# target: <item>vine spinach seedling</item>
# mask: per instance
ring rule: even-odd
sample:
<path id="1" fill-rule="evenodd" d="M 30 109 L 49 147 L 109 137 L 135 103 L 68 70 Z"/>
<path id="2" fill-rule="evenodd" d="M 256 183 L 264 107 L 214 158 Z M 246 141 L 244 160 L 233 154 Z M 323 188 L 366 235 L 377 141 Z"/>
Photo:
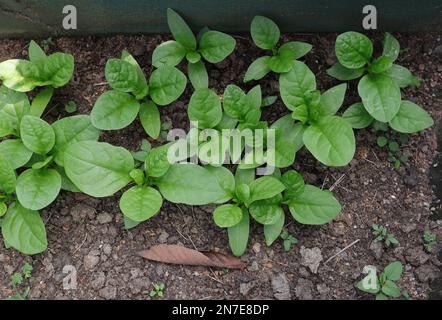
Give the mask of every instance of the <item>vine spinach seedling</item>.
<path id="1" fill-rule="evenodd" d="M 374 242 L 384 242 L 387 247 L 389 247 L 392 245 L 397 245 L 400 243 L 399 242 L 392 233 L 388 233 L 388 231 L 386 227 L 375 224 L 373 224 L 372 227 L 373 231 L 372 232 L 375 237 Z"/>
<path id="2" fill-rule="evenodd" d="M 254 42 L 261 49 L 272 51 L 272 56 L 264 56 L 257 59 L 249 66 L 244 78 L 244 83 L 254 80 L 258 80 L 264 77 L 270 72 L 281 73 L 285 73 L 291 70 L 293 61 L 302 57 L 312 49 L 312 45 L 304 42 L 294 41 L 285 43 L 278 48 L 277 45 L 280 39 L 280 31 L 278 26 L 271 19 L 261 16 L 257 16 L 252 20 L 251 27 L 251 35 Z"/>
<path id="3" fill-rule="evenodd" d="M 218 31 L 214 31 L 207 28 L 202 29 L 196 38 L 191 29 L 180 15 L 169 7 L 167 10 L 167 20 L 169 28 L 175 40 L 168 41 L 161 44 L 154 50 L 152 58 L 152 63 L 155 67 L 159 68 L 164 66 L 173 67 L 177 65 L 186 57 L 188 64 L 187 68 L 190 81 L 195 89 L 209 88 L 209 81 L 207 71 L 203 59 L 210 63 L 219 63 L 232 53 L 236 45 L 235 39 L 229 35 Z"/>
<path id="4" fill-rule="evenodd" d="M 157 105 L 164 106 L 169 104 L 176 100 L 181 96 L 185 89 L 187 81 L 186 76 L 176 68 L 167 66 L 163 66 L 153 71 L 149 79 L 149 84 L 147 81 L 142 70 L 136 61 L 127 51 L 123 51 L 121 59 L 111 59 L 106 63 L 105 76 L 107 81 L 113 90 L 105 92 L 98 98 L 91 113 L 92 122 L 95 127 L 102 130 L 116 130 L 124 128 L 131 124 L 139 114 L 139 116 L 143 127 L 148 135 L 156 140 L 160 134 L 161 127 L 160 114 Z"/>
<path id="5" fill-rule="evenodd" d="M 284 251 L 288 252 L 291 251 L 292 247 L 298 243 L 298 240 L 293 236 L 288 233 L 286 230 L 282 232 L 280 236 L 283 241 L 283 245 Z"/>
<path id="6" fill-rule="evenodd" d="M 8 60 L 0 63 L 0 78 L 3 82 L 3 85 L 13 90 L 21 92 L 27 92 L 32 90 L 38 86 L 50 86 L 56 88 L 62 87 L 68 83 L 72 77 L 74 69 L 74 58 L 71 54 L 67 54 L 58 52 L 48 56 L 35 41 L 31 41 L 29 47 L 29 60 L 15 59 Z"/>
<path id="7" fill-rule="evenodd" d="M 424 247 L 426 251 L 430 253 L 433 251 L 433 247 L 437 242 L 436 243 L 437 238 L 436 234 L 431 233 L 429 230 L 425 230 L 423 235 Z"/>
<path id="8" fill-rule="evenodd" d="M 376 300 L 387 300 L 389 297 L 394 298 L 399 298 L 401 295 L 401 291 L 396 282 L 400 280 L 403 271 L 403 267 L 400 261 L 396 261 L 389 264 L 379 276 L 372 274 L 373 270 L 371 270 L 367 276 L 362 280 L 357 283 L 357 288 L 362 291 L 376 295 Z"/>
<path id="9" fill-rule="evenodd" d="M 29 294 L 30 288 L 31 287 L 26 287 L 22 292 L 18 287 L 23 285 L 25 281 L 30 279 L 32 275 L 33 267 L 32 265 L 27 262 L 22 266 L 21 272 L 15 272 L 11 277 L 11 283 L 14 289 L 15 293 L 14 295 L 8 297 L 6 300 L 26 300 Z"/>

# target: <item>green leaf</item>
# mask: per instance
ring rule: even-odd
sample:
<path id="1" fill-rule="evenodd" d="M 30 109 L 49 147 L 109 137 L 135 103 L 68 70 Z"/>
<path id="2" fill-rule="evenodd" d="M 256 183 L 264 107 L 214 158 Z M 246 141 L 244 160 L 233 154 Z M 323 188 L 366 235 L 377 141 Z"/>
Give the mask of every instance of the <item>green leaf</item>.
<path id="1" fill-rule="evenodd" d="M 191 51 L 187 53 L 186 56 L 187 61 L 191 63 L 196 63 L 200 61 L 201 59 L 201 54 L 195 51 Z"/>
<path id="2" fill-rule="evenodd" d="M 354 69 L 347 68 L 338 62 L 335 64 L 326 71 L 328 75 L 337 79 L 341 81 L 347 81 L 359 78 L 360 77 L 365 74 L 365 68 L 363 67 L 358 68 Z"/>
<path id="3" fill-rule="evenodd" d="M 47 57 L 45 53 L 41 47 L 33 40 L 31 40 L 28 51 L 30 60 L 32 62 L 44 61 Z"/>
<path id="4" fill-rule="evenodd" d="M 393 63 L 393 59 L 389 57 L 385 56 L 382 56 L 376 59 L 369 65 L 368 70 L 371 73 L 382 73 L 386 71 L 392 67 Z"/>
<path id="5" fill-rule="evenodd" d="M 393 62 L 394 61 L 398 58 L 400 51 L 400 45 L 397 39 L 390 33 L 386 32 L 384 36 L 383 43 L 383 51 L 382 55 L 391 58 Z"/>
<path id="6" fill-rule="evenodd" d="M 279 96 L 272 95 L 274 96 L 268 96 L 263 99 L 262 98 L 261 108 L 266 107 L 272 105 L 277 101 L 278 97 Z"/>
<path id="7" fill-rule="evenodd" d="M 314 123 L 306 129 L 303 136 L 303 140 L 306 147 L 314 156 L 314 157 L 327 166 L 345 166 L 352 160 L 355 152 L 355 138 L 353 130 L 349 123 L 343 118 L 335 116 L 322 117 L 318 122 Z"/>
<path id="8" fill-rule="evenodd" d="M 195 63 L 188 63 L 188 75 L 191 82 L 195 90 L 208 88 L 209 86 L 209 80 L 207 70 L 203 62 L 201 60 Z"/>
<path id="9" fill-rule="evenodd" d="M 322 190 L 311 185 L 306 185 L 303 193 L 290 201 L 289 208 L 295 220 L 302 224 L 313 225 L 319 225 L 328 223 L 336 217 L 341 212 L 341 206 L 331 192 Z"/>
<path id="10" fill-rule="evenodd" d="M 203 205 L 215 202 L 225 197 L 225 191 L 222 189 L 214 175 L 204 168 L 193 164 L 175 164 L 170 167 L 167 173 L 156 181 L 156 183 L 164 197 L 169 201 L 175 203 L 181 203 L 191 205 Z"/>
<path id="11" fill-rule="evenodd" d="M 50 125 L 44 121 L 39 118 L 34 116 L 30 116 L 26 115 L 22 119 L 20 127 L 20 135 L 24 145 L 30 150 L 38 154 L 43 155 L 47 153 L 54 147 L 55 141 L 55 135 L 54 131 Z"/>
<path id="12" fill-rule="evenodd" d="M 382 136 L 381 136 L 377 138 L 377 145 L 382 148 L 383 147 L 388 143 L 388 139 L 386 137 Z"/>
<path id="13" fill-rule="evenodd" d="M 23 207 L 33 210 L 39 210 L 46 207 L 56 199 L 61 189 L 61 178 L 57 171 L 53 169 L 39 169 L 41 170 L 28 169 L 19 176 L 17 180 L 16 192 L 18 200 Z"/>
<path id="14" fill-rule="evenodd" d="M 236 42 L 234 38 L 224 33 L 216 31 L 206 31 L 202 36 L 199 45 L 200 52 L 204 59 L 211 63 L 218 63 L 224 60 L 228 56 L 232 53 L 236 46 Z"/>
<path id="15" fill-rule="evenodd" d="M 384 284 L 381 289 L 384 294 L 391 297 L 398 298 L 401 296 L 401 292 L 399 288 L 394 282 L 390 280 L 386 280 Z"/>
<path id="16" fill-rule="evenodd" d="M 218 182 L 218 183 L 225 192 L 225 196 L 217 201 L 217 203 L 223 203 L 230 200 L 233 196 L 235 192 L 235 179 L 233 175 L 230 170 L 224 167 L 220 166 L 220 167 L 207 166 L 204 168 L 210 172 L 210 173 L 214 175 Z"/>
<path id="17" fill-rule="evenodd" d="M 187 78 L 181 71 L 174 67 L 168 67 L 164 66 L 159 68 L 152 72 L 149 82 L 150 90 L 150 95 L 153 101 L 158 105 L 162 106 L 167 105 L 175 101 L 181 96 L 185 89 L 187 82 Z"/>
<path id="18" fill-rule="evenodd" d="M 29 113 L 30 105 L 27 95 L 24 93 L 14 91 L 3 85 L 0 88 L 0 117 L 8 120 L 13 129 L 19 129 L 19 124 L 23 116 Z"/>
<path id="19" fill-rule="evenodd" d="M 105 71 L 105 76 L 107 81 L 111 87 L 115 90 L 127 93 L 133 93 L 137 99 L 141 99 L 145 97 L 149 91 L 146 79 L 142 73 L 138 72 L 137 66 L 135 66 L 129 62 L 121 59 L 109 59 L 106 64 Z"/>
<path id="20" fill-rule="evenodd" d="M 0 218 L 2 218 L 6 213 L 8 209 L 7 205 L 3 202 L 0 202 Z M 0 225 L 1 227 L 1 222 Z"/>
<path id="21" fill-rule="evenodd" d="M 288 72 L 292 68 L 294 59 L 294 55 L 292 51 L 288 50 L 282 50 L 284 51 L 280 51 L 277 55 L 271 57 L 269 61 L 268 62 L 268 66 L 270 70 L 276 73 L 283 73 Z"/>
<path id="22" fill-rule="evenodd" d="M 196 50 L 196 39 L 192 31 L 182 17 L 176 12 L 169 7 L 167 10 L 167 22 L 170 30 L 172 34 L 176 41 L 177 41 L 188 50 Z"/>
<path id="23" fill-rule="evenodd" d="M 261 87 L 260 85 L 256 85 L 251 89 L 249 91 L 246 95 L 246 101 L 248 105 L 248 107 L 253 109 L 260 110 L 262 102 L 262 94 Z"/>
<path id="24" fill-rule="evenodd" d="M 226 114 L 231 117 L 235 119 L 241 119 L 243 115 L 246 108 L 246 95 L 242 89 L 235 85 L 229 84 L 226 88 L 224 92 L 223 101 L 223 107 Z"/>
<path id="25" fill-rule="evenodd" d="M 24 208 L 20 205 L 15 203 L 10 206 L 2 224 L 2 234 L 6 243 L 10 246 L 24 254 L 31 255 L 40 253 L 46 250 L 47 246 L 46 230 L 43 222 L 38 212 Z"/>
<path id="26" fill-rule="evenodd" d="M 248 185 L 254 181 L 255 179 L 255 170 L 253 169 L 237 169 L 235 173 L 235 182 L 237 186 L 242 184 L 246 184 Z"/>
<path id="27" fill-rule="evenodd" d="M 305 98 L 308 93 L 316 89 L 316 81 L 315 77 L 313 73 L 304 63 L 295 60 L 293 63 L 293 68 L 288 72 L 280 75 L 279 81 L 280 87 L 280 91 L 281 97 L 283 101 L 287 108 L 293 111 L 299 106 L 305 103 Z"/>
<path id="28" fill-rule="evenodd" d="M 55 162 L 60 166 L 64 167 L 64 151 L 70 144 L 81 141 L 97 141 L 99 138 L 100 132 L 92 125 L 90 116 L 84 115 L 78 115 L 76 116 L 67 117 L 54 122 L 52 125 L 55 135 L 55 144 L 52 152 Z"/>
<path id="29" fill-rule="evenodd" d="M 265 176 L 260 178 L 259 178 L 250 183 L 250 191 L 251 191 L 249 203 L 252 203 L 256 201 L 271 198 L 285 190 L 285 185 L 276 178 L 269 176 Z"/>
<path id="30" fill-rule="evenodd" d="M 400 261 L 396 261 L 391 263 L 384 269 L 384 273 L 387 278 L 388 279 L 392 281 L 398 281 L 400 278 L 403 272 L 403 266 L 401 262 Z"/>
<path id="31" fill-rule="evenodd" d="M 294 170 L 289 170 L 283 174 L 281 178 L 281 182 L 285 185 L 286 188 L 284 192 L 284 199 L 293 199 L 303 194 L 305 189 L 305 183 L 303 178 L 301 174 Z"/>
<path id="32" fill-rule="evenodd" d="M 124 217 L 124 226 L 125 230 L 129 230 L 134 228 L 138 226 L 141 222 L 131 220 L 131 219 L 126 216 L 122 216 Z"/>
<path id="33" fill-rule="evenodd" d="M 120 200 L 119 206 L 124 215 L 134 221 L 141 222 L 147 220 L 156 214 L 161 208 L 163 200 L 161 194 L 156 190 L 150 187 L 142 186 L 135 186 L 124 192 Z"/>
<path id="34" fill-rule="evenodd" d="M 106 197 L 112 195 L 127 185 L 132 179 L 129 174 L 134 168 L 134 161 L 130 152 L 123 148 L 111 146 L 110 144 L 91 141 L 82 141 L 69 145 L 65 152 L 65 156 L 64 161 L 66 174 L 73 183 L 83 192 L 94 197 Z"/>
<path id="35" fill-rule="evenodd" d="M 356 286 L 357 286 L 358 289 L 364 292 L 375 294 L 379 292 L 380 290 L 378 279 L 373 279 L 372 275 L 369 274 L 362 280 L 358 282 Z M 363 283 L 364 283 L 364 280 L 367 281 L 374 280 L 376 281 L 374 284 L 373 289 L 371 286 L 366 288 Z M 371 285 L 371 283 L 368 284 Z"/>
<path id="36" fill-rule="evenodd" d="M 335 50 L 336 56 L 341 64 L 346 68 L 355 69 L 362 67 L 367 64 L 370 60 L 373 53 L 373 45 L 370 39 L 366 36 L 360 33 L 351 31 L 340 34 L 337 38 L 335 45 Z"/>
<path id="37" fill-rule="evenodd" d="M 376 295 L 375 300 L 381 300 L 379 301 L 384 300 L 388 300 L 388 297 L 381 293 L 380 293 Z"/>
<path id="38" fill-rule="evenodd" d="M 358 85 L 358 91 L 363 104 L 370 115 L 377 120 L 383 122 L 387 122 L 391 120 L 399 110 L 401 102 L 401 94 L 399 86 L 388 76 L 379 74 L 377 75 L 365 75 L 360 81 Z"/>
<path id="39" fill-rule="evenodd" d="M 334 115 L 339 109 L 341 107 L 344 100 L 347 88 L 347 84 L 344 83 L 331 88 L 326 91 L 321 95 L 320 102 L 318 107 L 318 111 L 321 116 Z"/>
<path id="40" fill-rule="evenodd" d="M 283 209 L 281 208 L 279 204 L 273 204 L 269 203 L 265 200 L 255 201 L 250 207 L 249 210 L 251 216 L 259 223 L 265 225 L 271 225 L 277 223 L 280 218 L 284 213 Z"/>
<path id="41" fill-rule="evenodd" d="M 0 78 L 3 82 L 2 85 L 10 89 L 21 92 L 27 92 L 33 90 L 37 86 L 38 82 L 36 78 L 38 74 L 38 70 L 34 64 L 30 62 L 25 60 L 15 59 L 11 59 L 0 63 Z"/>
<path id="42" fill-rule="evenodd" d="M 53 158 L 53 156 L 48 156 L 42 161 L 33 163 L 31 167 L 36 170 L 45 168 L 47 166 L 52 162 Z"/>
<path id="43" fill-rule="evenodd" d="M 212 90 L 207 88 L 208 89 L 200 89 L 195 91 L 191 96 L 188 108 L 188 113 L 190 121 L 198 121 L 198 128 L 213 128 L 221 121 L 222 117 L 222 112 L 221 103 L 219 98 L 216 93 Z"/>
<path id="44" fill-rule="evenodd" d="M 374 119 L 366 110 L 363 104 L 361 103 L 356 103 L 352 105 L 343 113 L 342 117 L 355 129 L 362 129 L 368 127 L 374 120 Z"/>
<path id="45" fill-rule="evenodd" d="M 97 128 L 103 130 L 118 130 L 126 127 L 132 123 L 138 115 L 140 108 L 139 102 L 131 95 L 127 93 L 112 90 L 104 93 L 98 98 L 92 110 L 91 115 L 92 124 Z"/>
<path id="46" fill-rule="evenodd" d="M 229 246 L 230 246 L 232 252 L 235 256 L 239 256 L 243 255 L 247 247 L 249 236 L 250 223 L 249 214 L 246 209 L 242 209 L 243 213 L 241 222 L 234 226 L 229 228 L 228 229 Z"/>
<path id="47" fill-rule="evenodd" d="M 274 241 L 278 239 L 282 231 L 285 221 L 285 215 L 283 214 L 282 213 L 276 223 L 268 225 L 264 225 L 264 234 L 267 246 L 271 246 L 272 245 Z"/>
<path id="48" fill-rule="evenodd" d="M 3 116 L 2 115 L 0 111 L 0 138 L 7 137 L 5 136 L 11 135 L 14 133 L 14 129 L 12 124 L 10 120 L 7 117 Z"/>
<path id="49" fill-rule="evenodd" d="M 236 225 L 242 221 L 243 215 L 242 210 L 238 206 L 230 204 L 226 204 L 218 207 L 214 210 L 213 216 L 215 224 L 222 228 L 227 228 L 232 227 Z"/>
<path id="50" fill-rule="evenodd" d="M 385 72 L 386 75 L 392 78 L 397 85 L 402 88 L 404 88 L 411 85 L 414 86 L 418 86 L 420 85 L 420 81 L 414 76 L 412 74 L 408 69 L 402 66 L 395 64 L 393 64 L 391 68 Z"/>
<path id="51" fill-rule="evenodd" d="M 28 114 L 33 116 L 40 117 L 42 116 L 53 95 L 54 91 L 54 89 L 50 87 L 43 90 L 36 95 L 32 101 L 31 107 Z"/>
<path id="52" fill-rule="evenodd" d="M 292 59 L 298 59 L 302 57 L 312 50 L 312 45 L 304 42 L 296 41 L 291 41 L 293 42 L 288 42 L 283 44 L 278 50 L 279 53 L 286 51 L 289 51 L 293 54 Z"/>
<path id="53" fill-rule="evenodd" d="M 12 140 L 7 140 L 0 142 L 0 154 L 4 155 L 7 160 L 11 163 L 13 169 L 17 169 L 27 164 L 31 158 L 33 153 L 25 147 L 22 141 L 18 139 L 10 139 Z"/>
<path id="54" fill-rule="evenodd" d="M 244 203 L 248 201 L 250 198 L 250 187 L 246 184 L 241 184 L 237 186 L 236 185 L 235 192 L 236 196 L 239 201 Z"/>
<path id="55" fill-rule="evenodd" d="M 277 120 L 270 128 L 275 130 L 275 167 L 280 168 L 285 168 L 290 166 L 294 163 L 295 159 L 296 152 L 302 147 L 303 143 L 303 139 L 302 139 L 304 130 L 302 124 L 295 124 L 291 117 L 291 115 L 289 114 Z"/>
<path id="56" fill-rule="evenodd" d="M 389 123 L 390 127 L 399 132 L 404 133 L 415 133 L 430 127 L 433 126 L 434 122 L 430 115 L 423 109 L 417 105 L 410 101 L 402 101 L 398 112 Z"/>
<path id="57" fill-rule="evenodd" d="M 3 153 L 0 153 L 0 192 L 2 191 L 8 194 L 10 194 L 14 192 L 16 184 L 16 176 L 13 168 L 11 164 L 6 158 Z"/>
<path id="58" fill-rule="evenodd" d="M 153 149 L 148 153 L 145 163 L 145 168 L 148 176 L 153 177 L 160 177 L 164 175 L 169 169 L 171 165 L 168 159 L 168 151 L 171 144 L 167 144 Z"/>
<path id="59" fill-rule="evenodd" d="M 66 175 L 64 168 L 58 166 L 55 168 L 61 177 L 62 183 L 61 187 L 62 189 L 63 190 L 75 193 L 79 193 L 81 192 Z"/>
<path id="60" fill-rule="evenodd" d="M 280 37 L 280 31 L 278 27 L 275 22 L 268 18 L 261 16 L 255 16 L 251 24 L 251 35 L 254 42 L 259 48 L 271 50 L 274 49 Z"/>
<path id="61" fill-rule="evenodd" d="M 173 67 L 179 64 L 186 55 L 187 50 L 180 43 L 176 41 L 170 40 L 172 41 L 167 41 L 162 43 L 154 49 L 152 57 L 152 65 L 157 68 L 165 66 Z"/>
<path id="62" fill-rule="evenodd" d="M 252 80 L 260 80 L 270 72 L 269 62 L 271 58 L 270 56 L 263 56 L 253 61 L 248 68 L 245 75 L 244 79 L 244 83 L 246 83 Z"/>
<path id="63" fill-rule="evenodd" d="M 153 101 L 148 100 L 140 105 L 139 115 L 141 123 L 143 127 L 146 132 L 151 138 L 156 139 L 159 137 L 161 130 L 161 124 L 160 113 L 157 107 Z"/>
<path id="64" fill-rule="evenodd" d="M 59 53 L 60 52 L 49 55 L 43 63 L 38 63 L 38 67 L 40 75 L 42 81 L 47 82 L 55 88 L 61 87 L 65 85 L 69 82 L 73 75 L 74 67 L 74 58 L 71 54 Z"/>

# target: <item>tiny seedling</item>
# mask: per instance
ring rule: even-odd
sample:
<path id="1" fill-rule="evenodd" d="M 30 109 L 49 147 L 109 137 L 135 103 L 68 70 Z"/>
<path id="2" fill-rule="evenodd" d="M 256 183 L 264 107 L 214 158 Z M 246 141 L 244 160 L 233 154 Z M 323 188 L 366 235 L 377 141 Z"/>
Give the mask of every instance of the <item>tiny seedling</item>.
<path id="1" fill-rule="evenodd" d="M 401 295 L 401 291 L 395 282 L 399 281 L 401 276 L 403 272 L 403 266 L 401 262 L 397 261 L 389 264 L 379 276 L 377 276 L 375 267 L 366 266 L 363 271 L 369 274 L 365 278 L 358 282 L 356 286 L 359 290 L 376 295 L 376 300 L 386 300 L 390 298 L 399 298 Z"/>
<path id="2" fill-rule="evenodd" d="M 375 224 L 373 224 L 372 227 L 373 231 L 372 232 L 375 237 L 374 242 L 384 242 L 387 247 L 389 247 L 392 245 L 397 245 L 400 243 L 399 242 L 392 233 L 388 233 L 388 231 L 386 227 Z"/>
<path id="3" fill-rule="evenodd" d="M 296 238 L 289 234 L 287 230 L 284 230 L 281 234 L 281 239 L 283 239 L 283 245 L 284 251 L 289 252 L 292 248 L 292 247 L 298 243 L 298 241 Z"/>
<path id="4" fill-rule="evenodd" d="M 251 36 L 256 46 L 265 50 L 271 51 L 271 55 L 263 56 L 257 59 L 249 66 L 244 79 L 244 83 L 254 80 L 258 80 L 264 77 L 270 72 L 274 72 L 279 74 L 288 72 L 292 67 L 294 60 L 301 58 L 305 55 L 312 49 L 312 45 L 304 42 L 294 41 L 285 43 L 278 47 L 277 45 L 280 39 L 280 30 L 276 23 L 270 19 L 262 16 L 255 16 L 251 24 Z"/>
<path id="5" fill-rule="evenodd" d="M 49 38 L 42 40 L 41 45 L 46 53 L 49 50 L 50 46 L 54 45 L 54 41 L 53 41 L 52 37 L 49 37 Z"/>
<path id="6" fill-rule="evenodd" d="M 153 284 L 154 288 L 150 291 L 149 296 L 152 298 L 157 297 L 161 298 L 164 296 L 165 284 L 163 283 Z"/>
<path id="7" fill-rule="evenodd" d="M 398 134 L 393 131 L 389 130 L 387 124 L 374 120 L 372 131 L 377 132 L 378 136 L 376 140 L 377 145 L 381 148 L 388 148 L 388 161 L 392 163 L 397 170 L 400 166 L 408 161 L 408 156 L 401 153 L 401 145 L 407 143 L 409 139 L 408 135 L 400 133 Z"/>
<path id="8" fill-rule="evenodd" d="M 65 111 L 68 113 L 73 113 L 77 111 L 77 103 L 76 105 L 75 101 L 70 101 L 66 103 L 65 107 Z"/>
<path id="9" fill-rule="evenodd" d="M 7 298 L 6 300 L 24 300 L 28 297 L 30 289 L 30 287 L 26 287 L 24 290 L 20 290 L 20 286 L 22 286 L 26 280 L 28 280 L 31 278 L 33 269 L 32 265 L 26 262 L 23 266 L 21 270 L 21 272 L 15 272 L 11 277 L 11 284 L 15 292 L 15 294 Z"/>
<path id="10" fill-rule="evenodd" d="M 424 247 L 426 251 L 430 253 L 431 252 L 433 251 L 433 247 L 436 243 L 437 238 L 436 234 L 431 233 L 429 230 L 425 230 L 423 235 Z"/>

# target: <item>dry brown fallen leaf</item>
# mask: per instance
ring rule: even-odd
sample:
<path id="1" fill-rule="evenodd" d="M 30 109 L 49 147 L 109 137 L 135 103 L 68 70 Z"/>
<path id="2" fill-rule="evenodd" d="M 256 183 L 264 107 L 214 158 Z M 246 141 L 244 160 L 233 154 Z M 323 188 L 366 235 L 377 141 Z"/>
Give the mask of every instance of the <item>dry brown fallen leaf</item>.
<path id="1" fill-rule="evenodd" d="M 138 252 L 138 255 L 149 260 L 172 264 L 203 266 L 209 266 L 234 269 L 244 269 L 247 265 L 236 257 L 217 252 L 209 251 L 199 251 L 176 245 L 166 245 L 162 244 L 151 247 L 150 249 Z"/>

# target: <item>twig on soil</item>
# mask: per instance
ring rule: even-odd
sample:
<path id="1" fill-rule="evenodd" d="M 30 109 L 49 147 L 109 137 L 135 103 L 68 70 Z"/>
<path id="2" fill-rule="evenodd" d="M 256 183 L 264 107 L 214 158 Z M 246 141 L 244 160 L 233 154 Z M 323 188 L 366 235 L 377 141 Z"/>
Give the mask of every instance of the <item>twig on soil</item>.
<path id="1" fill-rule="evenodd" d="M 80 245 L 76 247 L 77 248 L 73 251 L 72 255 L 73 255 L 80 250 L 85 243 L 87 239 L 87 234 L 86 234 L 84 239 Z"/>
<path id="2" fill-rule="evenodd" d="M 368 159 L 369 158 L 362 157 L 362 159 L 368 162 L 378 168 L 380 167 L 374 162 Z"/>
<path id="3" fill-rule="evenodd" d="M 107 82 L 99 82 L 101 83 L 96 83 L 92 85 L 94 86 L 102 86 L 107 85 Z"/>
<path id="4" fill-rule="evenodd" d="M 340 183 L 346 175 L 346 173 L 345 173 L 341 175 L 334 183 L 329 189 L 331 191 L 333 191 Z"/>
<path id="5" fill-rule="evenodd" d="M 329 262 L 334 258 L 338 256 L 342 253 L 350 248 L 356 244 L 361 240 L 359 239 L 356 240 L 341 250 L 337 253 L 332 256 L 325 261 L 324 264 L 325 265 Z"/>

